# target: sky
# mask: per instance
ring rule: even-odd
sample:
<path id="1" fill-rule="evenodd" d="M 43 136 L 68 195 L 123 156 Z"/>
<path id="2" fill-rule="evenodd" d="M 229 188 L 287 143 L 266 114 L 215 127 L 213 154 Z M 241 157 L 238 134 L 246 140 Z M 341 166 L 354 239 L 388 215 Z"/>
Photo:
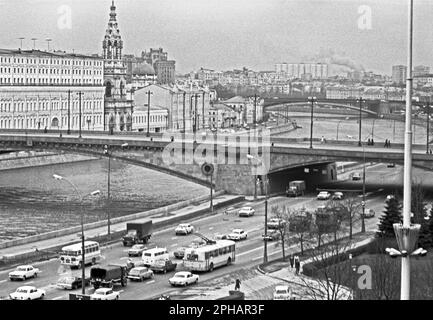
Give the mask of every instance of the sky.
<path id="1" fill-rule="evenodd" d="M 186 73 L 201 67 L 217 70 L 228 70 L 245 67 L 258 71 L 274 70 L 276 62 L 332 62 L 370 71 L 391 74 L 392 65 L 407 63 L 407 32 L 408 0 L 196 0 L 116 0 L 119 27 L 124 43 L 124 54 L 139 54 L 144 50 L 161 47 L 168 52 L 169 59 L 176 60 L 176 70 L 180 73 Z M 0 0 L 0 19 L 2 26 L 0 37 L 0 48 L 20 48 L 20 37 L 24 37 L 22 49 L 31 49 L 33 45 L 32 38 L 37 38 L 36 48 L 47 50 L 46 38 L 51 38 L 50 48 L 86 54 L 101 53 L 102 42 L 108 22 L 111 0 Z M 433 67 L 433 0 L 414 0 L 414 65 L 424 64 Z"/>

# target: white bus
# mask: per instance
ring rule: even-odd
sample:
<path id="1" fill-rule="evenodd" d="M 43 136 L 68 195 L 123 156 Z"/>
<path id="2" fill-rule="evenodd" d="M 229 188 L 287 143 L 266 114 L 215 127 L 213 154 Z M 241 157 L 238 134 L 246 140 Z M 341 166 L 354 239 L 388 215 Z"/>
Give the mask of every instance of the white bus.
<path id="1" fill-rule="evenodd" d="M 186 248 L 183 261 L 184 267 L 191 271 L 212 271 L 216 267 L 225 265 L 229 265 L 235 261 L 235 242 L 230 240 L 218 240 L 208 244 L 195 248 Z"/>
<path id="2" fill-rule="evenodd" d="M 61 252 L 60 259 L 61 264 L 68 265 L 72 267 L 81 267 L 82 257 L 82 242 L 63 247 Z M 101 253 L 99 243 L 94 241 L 85 241 L 84 245 L 85 249 L 85 265 L 90 264 L 94 264 L 101 259 Z"/>

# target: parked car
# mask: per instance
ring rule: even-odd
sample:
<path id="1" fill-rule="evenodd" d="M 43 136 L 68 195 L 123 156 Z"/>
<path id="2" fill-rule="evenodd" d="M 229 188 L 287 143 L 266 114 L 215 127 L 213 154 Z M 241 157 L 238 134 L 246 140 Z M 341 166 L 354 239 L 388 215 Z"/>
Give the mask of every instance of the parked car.
<path id="1" fill-rule="evenodd" d="M 268 231 L 265 237 L 265 234 L 262 235 L 263 240 L 272 241 L 279 240 L 281 237 L 281 233 L 279 231 L 273 230 L 268 230 Z"/>
<path id="2" fill-rule="evenodd" d="M 179 224 L 178 227 L 175 228 L 175 231 L 176 235 L 182 234 L 186 235 L 194 232 L 194 227 L 190 224 L 182 223 L 184 224 Z"/>
<path id="3" fill-rule="evenodd" d="M 333 196 L 332 194 L 332 199 L 335 200 L 342 200 L 344 198 L 344 194 L 341 192 L 334 192 Z"/>
<path id="4" fill-rule="evenodd" d="M 387 166 L 389 168 L 394 168 L 395 167 L 395 163 L 388 163 Z"/>
<path id="5" fill-rule="evenodd" d="M 217 240 L 223 240 L 227 239 L 227 234 L 217 233 L 214 235 L 214 239 Z"/>
<path id="6" fill-rule="evenodd" d="M 141 256 L 143 252 L 143 251 L 147 250 L 147 249 L 146 245 L 142 244 L 134 244 L 128 251 L 128 256 Z"/>
<path id="7" fill-rule="evenodd" d="M 129 273 L 127 277 L 128 279 L 133 280 L 143 281 L 143 280 L 152 278 L 154 274 L 153 271 L 146 267 L 135 267 L 129 271 Z"/>
<path id="8" fill-rule="evenodd" d="M 46 293 L 45 291 L 41 289 L 37 289 L 36 287 L 32 286 L 24 286 L 17 288 L 15 292 L 9 294 L 10 299 L 15 300 L 30 300 L 43 299 Z"/>
<path id="9" fill-rule="evenodd" d="M 71 276 L 67 276 L 61 278 L 57 281 L 56 286 L 63 289 L 74 290 L 82 287 L 82 279 L 81 277 Z M 90 277 L 86 277 L 88 278 L 85 278 L 85 286 L 89 285 L 90 283 Z"/>
<path id="10" fill-rule="evenodd" d="M 180 247 L 176 249 L 173 253 L 175 258 L 180 259 L 182 259 L 184 257 L 185 251 L 186 248 L 184 247 Z"/>
<path id="11" fill-rule="evenodd" d="M 91 300 L 118 300 L 120 295 L 120 292 L 115 291 L 114 292 L 112 288 L 98 288 L 100 289 L 96 289 L 95 291 L 90 297 Z"/>
<path id="12" fill-rule="evenodd" d="M 282 220 L 284 219 L 276 218 L 271 218 L 267 223 L 268 230 L 269 229 L 277 229 L 282 228 L 286 225 L 286 221 Z"/>
<path id="13" fill-rule="evenodd" d="M 276 286 L 274 290 L 273 296 L 273 300 L 290 300 L 292 296 L 292 293 L 289 287 L 287 286 Z"/>
<path id="14" fill-rule="evenodd" d="M 255 210 L 251 207 L 242 207 L 239 211 L 239 217 L 246 217 L 253 216 L 255 212 Z"/>
<path id="15" fill-rule="evenodd" d="M 150 269 L 154 272 L 160 272 L 165 273 L 176 270 L 177 265 L 178 264 L 173 262 L 170 260 L 156 260 L 151 266 L 150 264 Z"/>
<path id="16" fill-rule="evenodd" d="M 321 191 L 317 196 L 317 200 L 329 200 L 331 196 L 331 194 L 327 191 Z"/>
<path id="17" fill-rule="evenodd" d="M 371 218 L 375 216 L 375 211 L 372 209 L 368 209 L 366 208 L 364 212 L 364 217 L 367 218 Z"/>
<path id="18" fill-rule="evenodd" d="M 359 172 L 355 172 L 354 174 L 353 172 L 352 179 L 353 180 L 361 180 L 361 174 Z"/>
<path id="19" fill-rule="evenodd" d="M 40 272 L 40 270 L 30 265 L 22 265 L 24 266 L 19 266 L 13 271 L 9 273 L 9 279 L 12 281 L 18 279 L 25 280 L 29 278 L 36 278 Z"/>
<path id="20" fill-rule="evenodd" d="M 242 229 L 233 229 L 232 231 L 227 237 L 228 240 L 233 240 L 238 241 L 243 239 L 247 239 L 247 232 L 246 232 Z"/>
<path id="21" fill-rule="evenodd" d="M 181 272 L 177 272 L 173 277 L 169 279 L 169 283 L 173 286 L 186 286 L 191 284 L 198 283 L 199 276 L 188 271 L 183 271 Z"/>

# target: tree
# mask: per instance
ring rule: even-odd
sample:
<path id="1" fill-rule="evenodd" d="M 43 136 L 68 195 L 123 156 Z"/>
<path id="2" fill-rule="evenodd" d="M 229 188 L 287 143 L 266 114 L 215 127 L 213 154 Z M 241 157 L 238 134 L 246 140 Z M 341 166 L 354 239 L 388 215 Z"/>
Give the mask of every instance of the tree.
<path id="1" fill-rule="evenodd" d="M 309 233 L 311 229 L 312 217 L 311 213 L 303 210 L 299 210 L 292 213 L 289 217 L 289 231 L 293 234 L 296 241 L 300 243 L 301 255 L 305 254 L 304 253 L 304 244 L 305 236 Z"/>
<path id="2" fill-rule="evenodd" d="M 395 235 L 393 225 L 395 223 L 402 223 L 401 208 L 401 204 L 395 196 L 389 196 L 386 201 L 385 210 L 380 218 L 378 227 L 379 231 L 375 234 L 379 237 L 391 238 L 395 238 Z"/>
<path id="3" fill-rule="evenodd" d="M 417 224 L 421 225 L 418 242 L 418 246 L 423 248 L 427 248 L 431 247 L 432 243 L 432 233 L 430 227 L 431 222 L 427 213 L 426 205 L 425 200 L 425 193 L 422 184 L 416 183 L 412 189 L 411 210 L 413 214 L 411 218 L 411 223 Z"/>
<path id="4" fill-rule="evenodd" d="M 285 260 L 285 247 L 286 241 L 288 237 L 288 233 L 289 229 L 287 221 L 289 220 L 290 212 L 290 211 L 285 205 L 281 207 L 277 206 L 273 206 L 271 209 L 272 215 L 273 213 L 274 218 L 279 219 L 280 223 L 278 229 L 277 227 L 277 231 L 279 234 L 279 242 L 281 242 L 282 249 L 283 261 Z"/>

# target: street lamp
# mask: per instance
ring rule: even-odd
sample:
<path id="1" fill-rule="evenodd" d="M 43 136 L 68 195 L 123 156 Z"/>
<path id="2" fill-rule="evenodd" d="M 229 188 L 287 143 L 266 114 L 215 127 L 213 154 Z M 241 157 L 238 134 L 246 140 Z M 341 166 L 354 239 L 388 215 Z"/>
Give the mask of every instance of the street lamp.
<path id="1" fill-rule="evenodd" d="M 111 176 L 111 153 L 108 146 L 106 144 L 104 147 L 104 154 L 107 155 L 108 159 L 108 168 L 107 187 L 107 205 L 108 203 L 107 212 L 107 240 L 110 241 L 111 239 L 111 221 L 110 217 L 111 213 L 110 196 Z"/>
<path id="2" fill-rule="evenodd" d="M 265 225 L 264 244 L 264 253 L 263 262 L 266 263 L 268 262 L 267 247 L 267 223 L 268 203 L 268 183 L 269 183 L 267 174 L 265 174 L 265 179 L 264 183 L 265 187 Z M 247 153 L 247 157 L 250 161 L 254 160 L 258 161 L 262 166 L 263 164 L 262 160 L 258 159 L 255 157 Z M 255 176 L 255 184 L 256 182 L 256 177 L 258 176 Z"/>
<path id="3" fill-rule="evenodd" d="M 310 129 L 310 149 L 314 148 L 313 147 L 312 145 L 313 137 L 313 125 L 314 103 L 317 99 L 316 97 L 308 97 L 308 101 L 311 102 L 311 112 Z"/>
<path id="4" fill-rule="evenodd" d="M 54 174 L 53 177 L 55 180 L 64 181 L 71 185 L 76 193 L 80 199 L 81 223 L 81 231 L 82 249 L 81 247 L 82 255 L 81 267 L 82 271 L 82 293 L 84 296 L 85 292 L 85 247 L 84 226 L 84 212 L 82 207 L 82 203 L 85 196 L 81 196 L 80 192 L 79 192 L 77 187 L 71 181 L 64 177 L 56 174 Z M 88 195 L 95 196 L 101 194 L 100 190 L 97 190 L 92 192 Z"/>
<path id="5" fill-rule="evenodd" d="M 361 97 L 355 101 L 359 102 L 359 135 L 358 146 L 360 146 L 362 145 L 361 138 L 362 119 L 362 102 L 366 100 Z"/>
<path id="6" fill-rule="evenodd" d="M 337 142 L 339 138 L 339 127 L 341 122 L 343 122 L 343 120 L 340 120 L 337 124 L 337 129 L 336 138 Z"/>

